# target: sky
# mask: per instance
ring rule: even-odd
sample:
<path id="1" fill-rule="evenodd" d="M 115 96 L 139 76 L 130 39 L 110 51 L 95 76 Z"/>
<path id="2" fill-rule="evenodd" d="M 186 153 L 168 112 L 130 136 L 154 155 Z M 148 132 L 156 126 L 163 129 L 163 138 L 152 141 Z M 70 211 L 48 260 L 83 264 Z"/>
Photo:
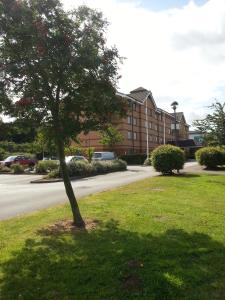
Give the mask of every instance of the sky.
<path id="1" fill-rule="evenodd" d="M 184 111 L 187 121 L 191 124 L 194 119 L 203 118 L 209 110 L 208 106 L 217 99 L 224 102 L 225 98 L 225 0 L 104 0 L 63 0 L 66 9 L 71 9 L 81 4 L 86 4 L 91 7 L 101 10 L 110 23 L 107 34 L 108 44 L 114 45 L 118 48 L 120 55 L 126 58 L 120 68 L 121 79 L 118 84 L 119 91 L 126 93 L 141 86 L 151 91 L 158 107 L 171 111 L 170 103 L 175 100 L 179 103 L 179 111 Z"/>

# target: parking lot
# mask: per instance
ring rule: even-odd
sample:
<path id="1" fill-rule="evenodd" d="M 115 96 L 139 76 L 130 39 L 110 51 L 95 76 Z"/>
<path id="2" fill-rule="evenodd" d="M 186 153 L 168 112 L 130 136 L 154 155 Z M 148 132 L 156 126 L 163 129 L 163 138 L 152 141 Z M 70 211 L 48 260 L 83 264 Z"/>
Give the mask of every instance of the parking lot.
<path id="1" fill-rule="evenodd" d="M 44 208 L 67 201 L 67 199 L 64 188 L 63 182 L 38 184 L 31 184 L 30 181 L 42 177 L 38 175 L 2 175 L 0 177 L 0 219 L 5 219 L 29 212 Z M 84 196 L 94 193 L 103 191 L 108 189 L 113 188 L 152 176 L 156 174 L 151 167 L 134 166 L 128 167 L 128 171 L 123 172 L 119 172 L 77 180 L 72 182 L 72 184 L 78 199 Z"/>
<path id="2" fill-rule="evenodd" d="M 0 220 L 7 219 L 22 214 L 51 206 L 68 201 L 65 192 L 63 182 L 36 184 L 31 184 L 30 181 L 43 177 L 39 175 L 12 175 L 0 174 Z M 127 171 L 111 173 L 77 180 L 72 182 L 75 193 L 78 199 L 87 195 L 111 189 L 153 176 L 157 175 L 157 174 L 152 167 L 134 166 L 129 166 Z M 185 164 L 185 168 L 198 165 L 196 162 L 190 162 Z"/>

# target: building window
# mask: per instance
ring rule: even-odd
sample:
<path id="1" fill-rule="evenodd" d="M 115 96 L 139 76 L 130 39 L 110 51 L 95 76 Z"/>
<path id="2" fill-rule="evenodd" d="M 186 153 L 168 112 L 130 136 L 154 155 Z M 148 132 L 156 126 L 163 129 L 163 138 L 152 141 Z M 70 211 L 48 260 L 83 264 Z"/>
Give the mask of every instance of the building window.
<path id="1" fill-rule="evenodd" d="M 171 136 L 171 129 L 168 129 L 168 132 Z"/>
<path id="2" fill-rule="evenodd" d="M 132 117 L 130 116 L 128 116 L 128 124 L 132 124 Z M 133 117 L 133 125 L 137 125 L 137 119 Z"/>
<path id="3" fill-rule="evenodd" d="M 155 130 L 158 131 L 158 127 L 155 123 Z"/>
<path id="4" fill-rule="evenodd" d="M 137 109 L 137 107 L 136 103 L 133 103 L 133 110 L 136 111 Z"/>
<path id="5" fill-rule="evenodd" d="M 128 135 L 127 135 L 129 140 L 131 140 L 132 138 L 132 132 L 128 131 Z M 133 139 L 135 140 L 137 140 L 137 133 L 135 132 L 133 132 Z"/>
<path id="6" fill-rule="evenodd" d="M 128 138 L 129 140 L 132 139 L 132 132 L 128 131 Z"/>
<path id="7" fill-rule="evenodd" d="M 153 139 L 151 135 L 149 137 L 150 142 L 151 141 L 153 141 Z"/>
<path id="8" fill-rule="evenodd" d="M 147 121 L 145 121 L 144 126 L 146 129 L 147 127 Z"/>
<path id="9" fill-rule="evenodd" d="M 149 128 L 152 129 L 152 122 L 149 122 Z"/>

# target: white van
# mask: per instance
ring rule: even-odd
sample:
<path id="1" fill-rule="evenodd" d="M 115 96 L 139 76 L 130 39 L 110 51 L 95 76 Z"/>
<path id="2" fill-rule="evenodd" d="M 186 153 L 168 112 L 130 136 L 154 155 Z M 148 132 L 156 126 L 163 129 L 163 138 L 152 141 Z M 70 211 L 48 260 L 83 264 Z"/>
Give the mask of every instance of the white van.
<path id="1" fill-rule="evenodd" d="M 102 160 L 115 160 L 116 158 L 114 152 L 94 152 L 92 159 L 95 161 Z"/>

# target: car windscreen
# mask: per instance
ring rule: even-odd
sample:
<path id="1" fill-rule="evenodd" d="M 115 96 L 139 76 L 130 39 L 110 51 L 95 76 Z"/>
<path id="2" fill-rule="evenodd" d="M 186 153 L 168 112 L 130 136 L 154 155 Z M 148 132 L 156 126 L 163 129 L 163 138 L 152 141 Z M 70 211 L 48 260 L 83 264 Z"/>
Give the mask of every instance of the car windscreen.
<path id="1" fill-rule="evenodd" d="M 5 162 L 9 162 L 14 161 L 15 158 L 16 160 L 17 156 L 11 156 L 9 157 L 6 159 L 5 158 Z"/>

